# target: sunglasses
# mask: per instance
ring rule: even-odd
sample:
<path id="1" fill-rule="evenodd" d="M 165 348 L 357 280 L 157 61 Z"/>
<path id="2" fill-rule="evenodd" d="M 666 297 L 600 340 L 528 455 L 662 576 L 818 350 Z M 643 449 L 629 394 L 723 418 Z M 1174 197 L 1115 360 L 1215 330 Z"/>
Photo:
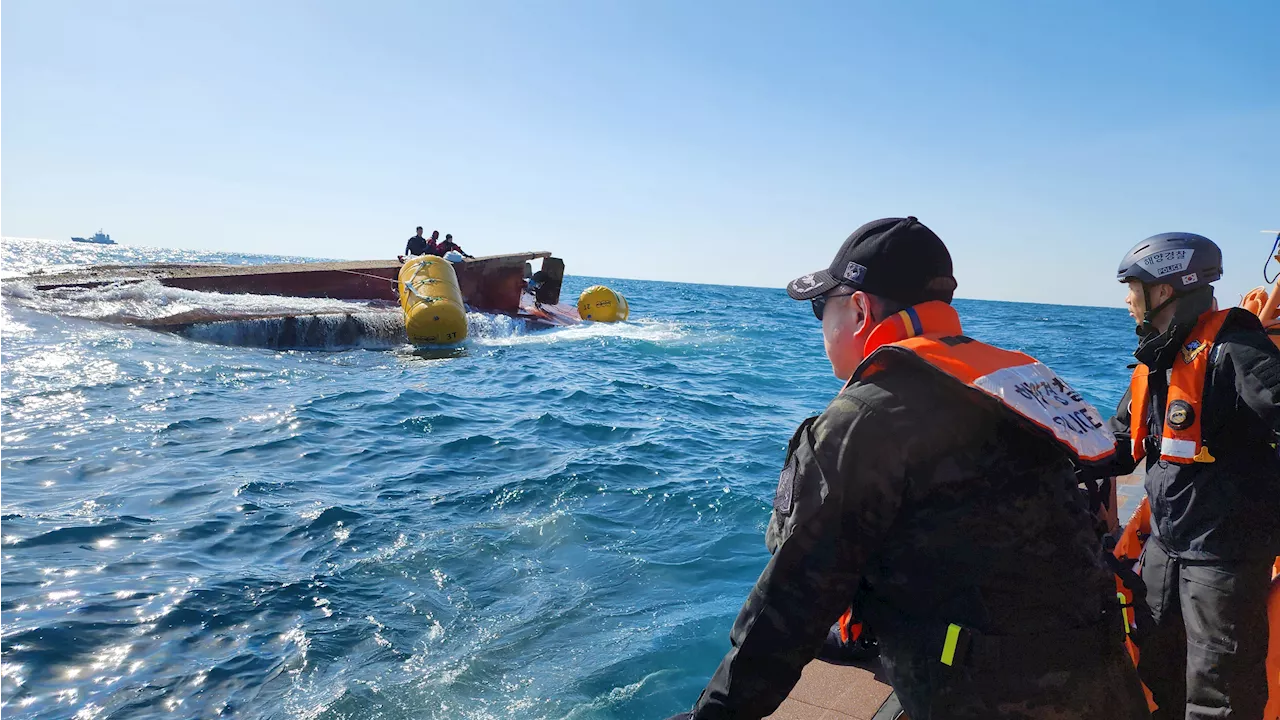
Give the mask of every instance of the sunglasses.
<path id="1" fill-rule="evenodd" d="M 814 316 L 821 322 L 823 318 L 827 301 L 831 298 L 849 296 L 854 292 L 836 292 L 834 288 L 833 290 L 818 296 L 811 299 Z"/>

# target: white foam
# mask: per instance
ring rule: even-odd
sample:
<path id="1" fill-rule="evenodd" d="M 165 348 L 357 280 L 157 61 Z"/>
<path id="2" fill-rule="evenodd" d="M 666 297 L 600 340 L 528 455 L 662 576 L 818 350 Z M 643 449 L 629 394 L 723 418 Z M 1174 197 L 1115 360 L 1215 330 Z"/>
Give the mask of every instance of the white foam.
<path id="1" fill-rule="evenodd" d="M 465 345 L 476 347 L 503 347 L 521 345 L 592 341 L 612 339 L 635 340 L 659 343 L 679 340 L 687 336 L 687 332 L 677 323 L 644 320 L 621 323 L 584 323 L 572 326 L 547 328 L 541 325 L 532 325 L 521 319 L 501 314 L 489 314 L 472 311 L 467 314 L 468 328 L 468 338 Z"/>
<path id="2" fill-rule="evenodd" d="M 28 337 L 34 334 L 33 329 L 29 326 L 14 319 L 7 305 L 0 308 L 0 332 L 5 338 L 24 337 Z"/>
<path id="3" fill-rule="evenodd" d="M 677 341 L 687 336 L 687 332 L 679 324 L 672 322 L 648 320 L 631 321 L 623 323 L 585 323 L 568 327 L 530 330 L 522 322 L 503 316 L 483 316 L 499 322 L 493 324 L 498 331 L 488 328 L 472 334 L 472 341 L 476 346 L 499 347 L 518 345 L 594 341 L 613 339 L 643 341 L 657 343 Z M 510 332 L 504 332 L 503 321 L 519 325 Z"/>
<path id="4" fill-rule="evenodd" d="M 600 714 L 604 711 L 622 706 L 628 701 L 634 698 L 645 685 L 654 682 L 660 682 L 664 677 L 672 674 L 670 670 L 658 670 L 647 675 L 636 682 L 620 687 L 614 687 L 609 692 L 575 708 L 566 716 L 565 720 L 575 720 L 582 717 L 592 717 Z"/>
<path id="5" fill-rule="evenodd" d="M 165 286 L 155 280 L 116 283 L 92 288 L 61 288 L 39 291 L 33 289 L 29 283 L 15 280 L 3 283 L 3 294 L 32 309 L 59 315 L 112 322 L 153 324 L 166 321 L 184 322 L 191 318 L 207 321 L 223 320 L 268 315 L 366 312 L 382 303 L 250 294 L 227 294 L 203 292 Z"/>
<path id="6" fill-rule="evenodd" d="M 180 333 L 194 340 L 243 347 L 336 349 L 347 347 L 393 349 L 407 346 L 401 314 L 395 304 L 379 301 L 363 302 L 267 295 L 210 293 L 165 286 L 155 280 L 115 283 L 92 288 L 61 288 L 37 291 L 30 280 L 12 279 L 0 284 L 4 297 L 24 307 L 51 314 L 123 324 L 160 325 L 187 325 Z M 612 339 L 663 343 L 681 340 L 689 333 L 675 322 L 640 320 L 622 323 L 589 323 L 559 328 L 543 328 L 506 315 L 471 312 L 467 316 L 469 336 L 466 346 L 485 348 L 569 342 L 598 342 Z M 4 331 L 11 336 L 27 331 L 26 327 L 5 316 Z"/>
<path id="7" fill-rule="evenodd" d="M 467 313 L 468 337 L 472 342 L 483 341 L 495 341 L 510 338 L 523 336 L 528 333 L 529 329 L 524 321 L 509 316 L 497 314 L 493 315 L 473 311 Z"/>

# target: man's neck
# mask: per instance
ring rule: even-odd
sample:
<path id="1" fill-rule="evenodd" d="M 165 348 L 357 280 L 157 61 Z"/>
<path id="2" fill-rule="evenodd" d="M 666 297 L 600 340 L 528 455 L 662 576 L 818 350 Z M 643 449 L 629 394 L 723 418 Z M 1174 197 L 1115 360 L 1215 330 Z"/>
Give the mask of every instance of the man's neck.
<path id="1" fill-rule="evenodd" d="M 1212 293 L 1206 293 L 1193 297 L 1184 298 L 1160 312 L 1152 321 L 1152 326 L 1158 331 L 1141 340 L 1134 356 L 1140 361 L 1154 369 L 1166 369 L 1171 366 L 1178 349 L 1204 313 L 1212 310 Z"/>

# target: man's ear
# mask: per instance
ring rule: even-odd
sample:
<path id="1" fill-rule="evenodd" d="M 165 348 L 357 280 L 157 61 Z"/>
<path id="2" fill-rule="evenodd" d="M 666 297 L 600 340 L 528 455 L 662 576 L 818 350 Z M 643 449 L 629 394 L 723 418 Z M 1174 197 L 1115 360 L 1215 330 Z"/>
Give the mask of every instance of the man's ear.
<path id="1" fill-rule="evenodd" d="M 859 314 L 858 325 L 856 332 L 858 334 L 862 334 L 869 331 L 875 323 L 872 317 L 870 299 L 867 294 L 861 291 L 857 291 L 852 295 L 851 299 Z"/>

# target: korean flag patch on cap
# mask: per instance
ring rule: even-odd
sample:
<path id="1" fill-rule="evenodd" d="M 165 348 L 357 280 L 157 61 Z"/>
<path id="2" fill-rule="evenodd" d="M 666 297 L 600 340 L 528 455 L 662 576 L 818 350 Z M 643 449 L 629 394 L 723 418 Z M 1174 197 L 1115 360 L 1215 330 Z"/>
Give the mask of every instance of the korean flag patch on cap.
<path id="1" fill-rule="evenodd" d="M 847 263 L 842 276 L 847 280 L 854 283 L 860 284 L 864 282 L 867 270 L 866 267 L 856 262 L 851 261 Z"/>

